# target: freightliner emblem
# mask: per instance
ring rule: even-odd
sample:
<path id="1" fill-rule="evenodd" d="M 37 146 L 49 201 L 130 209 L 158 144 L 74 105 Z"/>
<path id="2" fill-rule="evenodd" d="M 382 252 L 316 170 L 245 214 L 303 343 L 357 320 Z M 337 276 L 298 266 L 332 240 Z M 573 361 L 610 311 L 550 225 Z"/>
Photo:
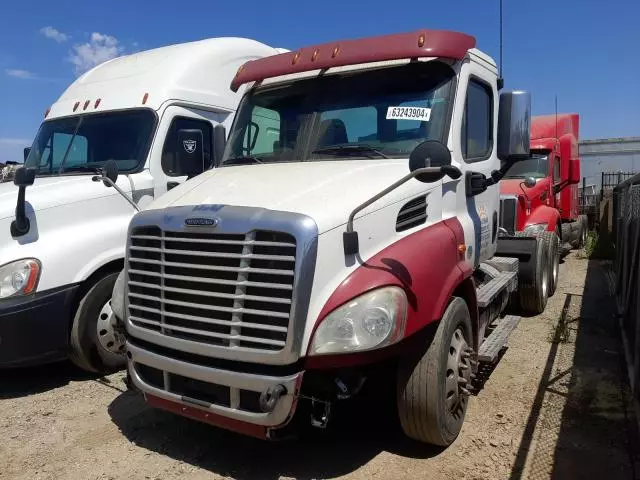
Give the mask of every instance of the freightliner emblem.
<path id="1" fill-rule="evenodd" d="M 185 218 L 185 224 L 189 226 L 211 226 L 216 227 L 219 222 L 219 218 Z"/>

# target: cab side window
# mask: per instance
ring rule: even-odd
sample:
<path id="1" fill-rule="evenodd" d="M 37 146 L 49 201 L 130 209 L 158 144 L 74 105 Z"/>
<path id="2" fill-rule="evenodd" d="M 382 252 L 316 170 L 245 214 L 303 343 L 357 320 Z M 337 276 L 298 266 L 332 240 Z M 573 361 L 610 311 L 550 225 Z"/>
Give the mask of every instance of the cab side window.
<path id="1" fill-rule="evenodd" d="M 487 85 L 475 79 L 469 79 L 467 95 L 463 115 L 461 134 L 461 143 L 463 158 L 468 162 L 475 162 L 487 159 L 491 154 L 493 147 L 493 94 L 491 88 Z"/>
<path id="2" fill-rule="evenodd" d="M 161 165 L 165 174 L 172 177 L 184 176 L 192 173 L 190 166 L 181 166 L 179 160 L 178 149 L 184 147 L 178 143 L 178 132 L 181 130 L 201 130 L 203 142 L 202 148 L 204 159 L 204 170 L 213 167 L 212 150 L 212 134 L 213 128 L 210 122 L 201 120 L 183 117 L 175 117 L 172 122 L 166 137 L 162 152 Z"/>

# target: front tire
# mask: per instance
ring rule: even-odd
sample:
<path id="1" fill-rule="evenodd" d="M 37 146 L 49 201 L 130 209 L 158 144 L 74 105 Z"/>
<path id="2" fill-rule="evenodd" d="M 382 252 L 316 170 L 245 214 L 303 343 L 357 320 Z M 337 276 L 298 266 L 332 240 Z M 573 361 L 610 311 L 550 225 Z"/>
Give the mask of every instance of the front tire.
<path id="1" fill-rule="evenodd" d="M 113 273 L 99 279 L 87 292 L 79 303 L 73 322 L 70 338 L 71 349 L 69 357 L 74 364 L 87 371 L 99 373 L 111 373 L 121 369 L 125 366 L 126 360 L 124 353 L 124 340 L 119 332 L 115 328 L 115 319 L 110 304 L 113 287 L 119 273 Z"/>
<path id="2" fill-rule="evenodd" d="M 451 301 L 439 323 L 435 336 L 424 354 L 420 357 L 415 356 L 402 358 L 398 367 L 397 386 L 397 402 L 399 417 L 402 429 L 407 436 L 421 442 L 442 446 L 448 446 L 456 439 L 462 427 L 467 407 L 471 377 L 472 329 L 469 311 L 464 300 L 456 297 Z"/>

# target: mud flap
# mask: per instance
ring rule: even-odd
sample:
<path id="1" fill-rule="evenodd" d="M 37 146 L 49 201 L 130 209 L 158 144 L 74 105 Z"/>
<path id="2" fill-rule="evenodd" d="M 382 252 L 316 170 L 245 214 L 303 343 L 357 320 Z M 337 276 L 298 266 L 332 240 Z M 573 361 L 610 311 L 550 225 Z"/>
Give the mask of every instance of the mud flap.
<path id="1" fill-rule="evenodd" d="M 496 256 L 518 258 L 519 262 L 519 268 L 518 273 L 519 285 L 532 285 L 535 280 L 535 275 L 537 248 L 537 242 L 536 238 L 530 237 L 498 237 Z"/>

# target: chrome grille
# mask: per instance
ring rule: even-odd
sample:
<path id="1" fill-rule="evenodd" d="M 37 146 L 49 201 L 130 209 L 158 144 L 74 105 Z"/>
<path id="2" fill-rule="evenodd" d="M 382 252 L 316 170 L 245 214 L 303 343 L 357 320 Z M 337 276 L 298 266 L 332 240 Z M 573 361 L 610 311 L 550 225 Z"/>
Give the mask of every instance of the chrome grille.
<path id="1" fill-rule="evenodd" d="M 180 232 L 167 231 L 155 226 L 141 226 L 131 230 L 128 253 L 128 305 L 129 321 L 139 328 L 158 332 L 165 336 L 223 347 L 240 347 L 279 352 L 286 344 L 291 310 L 295 268 L 296 240 L 291 234 L 259 230 L 243 234 Z"/>
<path id="2" fill-rule="evenodd" d="M 505 229 L 510 235 L 514 235 L 517 227 L 517 197 L 502 197 L 500 203 L 500 217 L 499 226 Z"/>

